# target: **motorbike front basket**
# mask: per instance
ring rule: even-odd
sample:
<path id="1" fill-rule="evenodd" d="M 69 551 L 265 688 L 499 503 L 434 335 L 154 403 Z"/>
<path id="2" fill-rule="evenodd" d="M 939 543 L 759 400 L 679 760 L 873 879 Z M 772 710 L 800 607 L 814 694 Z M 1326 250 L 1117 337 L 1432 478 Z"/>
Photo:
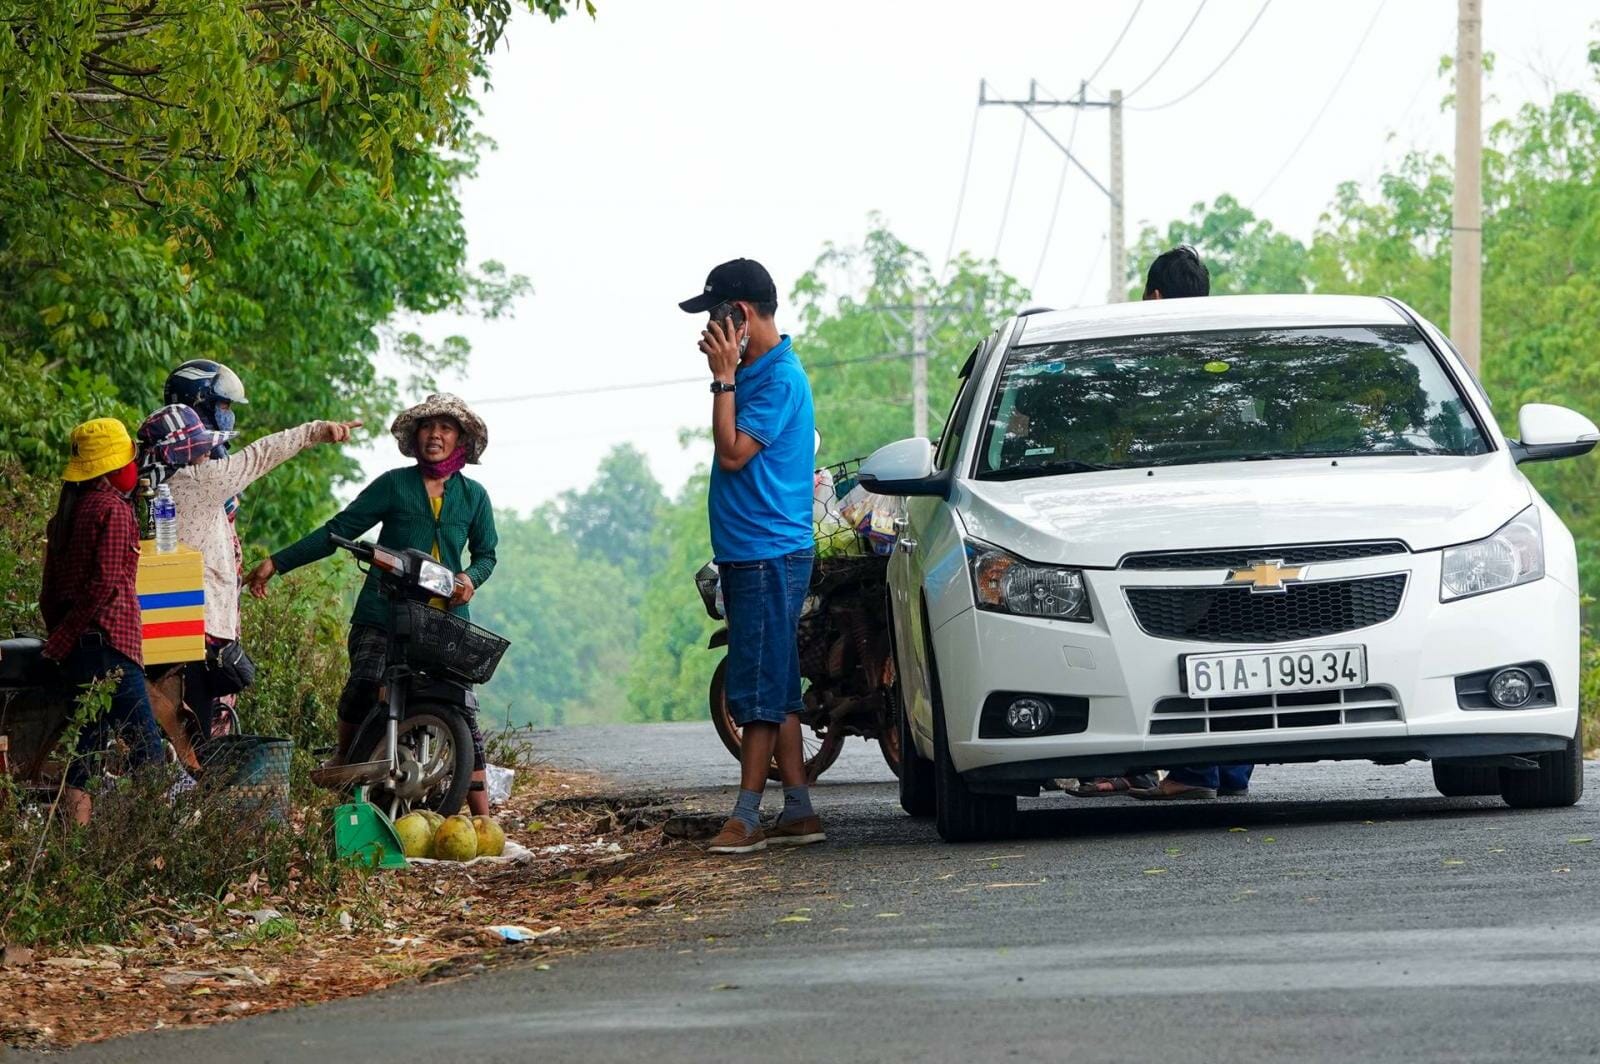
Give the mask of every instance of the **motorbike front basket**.
<path id="1" fill-rule="evenodd" d="M 405 601 L 396 612 L 397 635 L 403 636 L 407 663 L 432 675 L 445 675 L 469 684 L 488 683 L 510 643 L 506 639 L 463 618 L 420 602 Z"/>

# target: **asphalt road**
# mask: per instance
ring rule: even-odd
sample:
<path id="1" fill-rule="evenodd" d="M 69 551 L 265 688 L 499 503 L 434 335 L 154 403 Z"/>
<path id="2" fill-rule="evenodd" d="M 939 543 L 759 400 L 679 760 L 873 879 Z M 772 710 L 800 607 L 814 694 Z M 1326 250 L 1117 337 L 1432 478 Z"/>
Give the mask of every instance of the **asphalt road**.
<path id="1" fill-rule="evenodd" d="M 1426 766 L 1313 765 L 1262 768 L 1248 798 L 1159 806 L 1058 796 L 1025 806 L 1023 838 L 1000 844 L 944 846 L 929 823 L 904 818 L 875 749 L 854 741 L 815 793 L 830 836 L 827 845 L 744 858 L 746 874 L 771 883 L 725 914 L 675 926 L 661 945 L 595 953 L 541 970 L 519 967 L 201 1030 L 138 1036 L 66 1054 L 71 1061 L 518 1061 L 965 1061 L 1015 1058 L 1173 1062 L 1566 1060 L 1600 1057 L 1600 850 L 1593 804 L 1552 812 L 1511 812 L 1496 800 L 1437 798 Z M 544 734 L 539 746 L 556 763 L 618 774 L 636 789 L 672 793 L 712 810 L 729 801 L 733 764 L 704 724 L 582 729 Z M 1600 767 L 1589 765 L 1588 789 L 1600 802 Z"/>

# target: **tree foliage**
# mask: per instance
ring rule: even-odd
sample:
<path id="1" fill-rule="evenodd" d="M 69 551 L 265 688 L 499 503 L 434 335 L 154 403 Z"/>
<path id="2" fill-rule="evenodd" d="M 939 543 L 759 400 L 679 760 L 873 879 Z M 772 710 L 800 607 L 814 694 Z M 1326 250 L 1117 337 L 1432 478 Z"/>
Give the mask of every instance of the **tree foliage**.
<path id="1" fill-rule="evenodd" d="M 20 421 L 0 429 L 0 453 L 47 472 L 59 461 L 66 428 L 91 413 L 135 418 L 159 403 L 161 382 L 172 366 L 189 357 L 214 357 L 239 371 L 255 401 L 239 420 L 249 435 L 323 415 L 382 421 L 397 401 L 397 385 L 376 373 L 373 357 L 384 344 L 421 379 L 462 362 L 464 341 L 429 345 L 385 325 L 397 313 L 459 309 L 498 313 L 528 287 L 493 264 L 469 270 L 456 190 L 477 162 L 469 87 L 510 12 L 504 3 L 458 0 L 416 5 L 378 0 L 216 0 L 212 3 L 0 0 L 0 358 L 18 373 L 0 387 L 23 398 Z M 300 528 L 330 504 L 330 484 L 357 471 L 351 460 L 329 451 L 296 463 L 264 484 L 246 513 L 246 533 L 273 540 Z M 554 20 L 572 6 L 567 0 L 525 0 Z"/>

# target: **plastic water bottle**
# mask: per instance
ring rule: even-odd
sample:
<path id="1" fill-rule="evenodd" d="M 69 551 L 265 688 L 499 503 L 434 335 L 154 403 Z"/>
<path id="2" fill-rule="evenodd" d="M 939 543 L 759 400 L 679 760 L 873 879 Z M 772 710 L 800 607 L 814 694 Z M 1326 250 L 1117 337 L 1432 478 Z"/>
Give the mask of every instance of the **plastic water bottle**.
<path id="1" fill-rule="evenodd" d="M 176 507 L 167 484 L 160 484 L 151 507 L 154 529 L 154 535 L 157 553 L 164 554 L 177 552 L 178 536 Z"/>

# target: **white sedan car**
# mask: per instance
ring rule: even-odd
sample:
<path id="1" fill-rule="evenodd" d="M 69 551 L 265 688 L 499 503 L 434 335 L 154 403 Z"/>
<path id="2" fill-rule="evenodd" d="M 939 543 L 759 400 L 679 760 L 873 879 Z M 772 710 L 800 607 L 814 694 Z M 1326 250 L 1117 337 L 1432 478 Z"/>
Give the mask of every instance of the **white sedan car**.
<path id="1" fill-rule="evenodd" d="M 1439 330 L 1393 299 L 1331 296 L 1241 296 L 1159 301 L 1017 316 L 974 349 L 940 443 L 911 438 L 880 449 L 862 466 L 862 481 L 878 492 L 908 497 L 888 578 L 901 694 L 902 804 L 911 815 L 936 815 L 941 836 L 952 841 L 1002 835 L 1012 828 L 1018 801 L 1058 778 L 1116 775 L 1196 764 L 1429 759 L 1444 794 L 1499 794 L 1514 807 L 1571 805 L 1583 792 L 1578 726 L 1579 587 L 1573 537 L 1519 470 L 1520 463 L 1585 455 L 1600 437 L 1586 416 L 1538 403 L 1520 409 L 1520 441 L 1503 436 L 1480 387 Z"/>

